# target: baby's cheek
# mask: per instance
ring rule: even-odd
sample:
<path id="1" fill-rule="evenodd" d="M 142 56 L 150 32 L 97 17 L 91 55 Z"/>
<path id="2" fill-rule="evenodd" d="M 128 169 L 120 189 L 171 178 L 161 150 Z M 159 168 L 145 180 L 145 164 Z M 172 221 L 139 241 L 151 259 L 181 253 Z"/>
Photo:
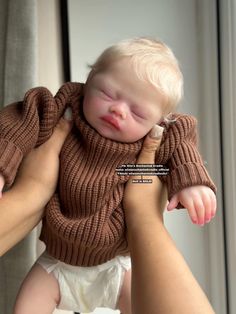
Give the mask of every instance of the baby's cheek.
<path id="1" fill-rule="evenodd" d="M 145 126 L 147 125 L 137 124 L 133 127 L 132 132 L 133 136 L 134 136 L 138 139 L 140 139 L 147 135 L 148 133 L 151 129 L 152 128 Z"/>
<path id="2" fill-rule="evenodd" d="M 148 133 L 148 130 L 143 128 L 142 126 L 130 123 L 127 123 L 127 124 L 124 130 L 123 129 L 124 136 L 125 134 L 127 138 L 132 139 L 132 142 L 134 142 L 141 139 L 142 138 Z"/>
<path id="3" fill-rule="evenodd" d="M 97 116 L 98 116 L 100 112 L 102 107 L 98 99 L 93 97 L 88 98 L 90 99 L 85 99 L 83 105 L 83 112 L 85 117 L 87 121 L 92 120 Z"/>

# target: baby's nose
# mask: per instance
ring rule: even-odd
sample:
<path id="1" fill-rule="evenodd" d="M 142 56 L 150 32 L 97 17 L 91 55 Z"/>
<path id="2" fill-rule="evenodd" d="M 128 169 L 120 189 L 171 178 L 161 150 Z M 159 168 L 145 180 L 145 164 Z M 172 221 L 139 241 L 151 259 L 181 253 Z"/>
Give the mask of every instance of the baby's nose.
<path id="1" fill-rule="evenodd" d="M 124 120 L 125 118 L 126 120 L 127 112 L 126 105 L 123 103 L 116 103 L 118 104 L 113 104 L 109 109 L 109 111 L 118 117 L 119 117 Z"/>

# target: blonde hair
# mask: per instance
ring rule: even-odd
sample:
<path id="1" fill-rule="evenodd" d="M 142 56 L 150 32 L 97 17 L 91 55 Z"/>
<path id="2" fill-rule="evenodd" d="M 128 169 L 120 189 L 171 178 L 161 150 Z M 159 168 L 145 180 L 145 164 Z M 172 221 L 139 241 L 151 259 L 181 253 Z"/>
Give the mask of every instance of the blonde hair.
<path id="1" fill-rule="evenodd" d="M 161 41 L 144 37 L 139 38 L 135 38 L 122 41 L 107 48 L 98 58 L 94 64 L 89 67 L 92 69 L 89 76 L 106 69 L 111 63 L 115 62 L 124 57 L 130 57 L 131 63 L 138 78 L 149 82 L 161 92 L 167 99 L 167 107 L 171 112 L 177 105 L 183 96 L 183 76 L 180 70 L 178 62 L 171 49 Z"/>

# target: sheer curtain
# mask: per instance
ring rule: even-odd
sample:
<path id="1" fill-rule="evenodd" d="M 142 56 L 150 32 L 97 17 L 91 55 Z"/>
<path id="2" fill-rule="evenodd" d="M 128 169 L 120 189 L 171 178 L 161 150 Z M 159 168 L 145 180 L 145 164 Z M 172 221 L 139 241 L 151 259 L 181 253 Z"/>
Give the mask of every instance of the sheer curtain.
<path id="1" fill-rule="evenodd" d="M 3 106 L 22 98 L 26 90 L 37 85 L 37 71 L 36 67 L 37 63 L 37 13 L 36 0 L 0 0 L 0 106 Z M 30 235 L 10 251 L 0 258 L 0 313 L 5 314 L 12 314 L 12 309 L 15 299 L 16 294 L 23 278 L 33 263 L 36 257 L 36 251 L 37 231 L 32 231 Z"/>

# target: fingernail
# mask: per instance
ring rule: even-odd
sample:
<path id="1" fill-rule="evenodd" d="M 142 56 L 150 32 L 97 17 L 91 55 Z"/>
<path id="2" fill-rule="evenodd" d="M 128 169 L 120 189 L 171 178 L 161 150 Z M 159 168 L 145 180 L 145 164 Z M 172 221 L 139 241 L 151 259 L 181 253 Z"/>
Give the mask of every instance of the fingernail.
<path id="1" fill-rule="evenodd" d="M 150 137 L 156 139 L 160 139 L 162 136 L 164 129 L 164 128 L 158 125 L 156 125 L 151 129 L 150 136 Z"/>
<path id="2" fill-rule="evenodd" d="M 65 119 L 69 121 L 73 120 L 72 119 L 72 110 L 69 106 L 65 111 L 63 116 L 64 118 Z"/>

